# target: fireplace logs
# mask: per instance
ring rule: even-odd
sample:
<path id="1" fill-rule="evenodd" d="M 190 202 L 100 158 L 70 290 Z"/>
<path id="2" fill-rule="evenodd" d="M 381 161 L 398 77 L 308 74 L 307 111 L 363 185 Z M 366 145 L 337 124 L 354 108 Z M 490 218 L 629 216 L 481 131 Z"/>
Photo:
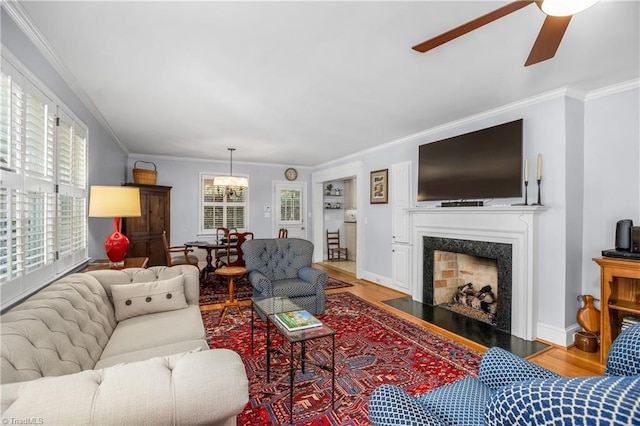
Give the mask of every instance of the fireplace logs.
<path id="1" fill-rule="evenodd" d="M 458 291 L 453 296 L 453 302 L 459 304 L 470 307 L 474 309 L 482 312 L 491 316 L 489 319 L 491 322 L 497 310 L 497 301 L 490 285 L 483 286 L 479 291 L 475 291 L 471 282 L 458 287 Z"/>

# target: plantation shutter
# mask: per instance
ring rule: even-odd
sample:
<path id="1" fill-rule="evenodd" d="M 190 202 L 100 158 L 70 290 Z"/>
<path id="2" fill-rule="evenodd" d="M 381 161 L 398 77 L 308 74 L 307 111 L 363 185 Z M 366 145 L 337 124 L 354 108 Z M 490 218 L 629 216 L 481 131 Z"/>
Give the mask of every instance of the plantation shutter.
<path id="1" fill-rule="evenodd" d="M 237 187 L 228 188 L 234 191 L 230 194 L 226 194 L 227 187 L 217 186 L 213 184 L 215 176 L 203 175 L 201 178 L 201 207 L 200 234 L 214 234 L 217 228 L 221 227 L 230 228 L 235 228 L 241 232 L 247 229 L 247 188 Z"/>
<path id="2" fill-rule="evenodd" d="M 58 185 L 57 210 L 58 260 L 57 268 L 60 272 L 83 258 L 85 253 L 87 237 L 86 211 L 86 139 L 87 129 L 64 111 L 59 111 L 58 131 Z"/>
<path id="3" fill-rule="evenodd" d="M 55 256 L 55 206 L 54 175 L 55 103 L 8 64 L 3 63 L 0 103 L 2 107 L 0 122 L 2 126 L 0 132 L 2 163 L 1 177 L 2 185 L 0 215 L 2 227 L 0 231 L 0 283 L 3 287 L 3 298 L 22 293 L 38 283 L 38 277 L 52 275 Z M 35 284 L 25 278 L 33 274 Z"/>
<path id="4" fill-rule="evenodd" d="M 39 87 L 46 88 L 26 71 L 21 73 L 13 64 L 15 59 L 8 61 L 3 50 L 2 69 L 0 73 L 0 282 L 3 307 L 36 290 L 83 261 L 87 258 L 86 178 L 87 128 L 69 114 L 63 114 L 54 100 Z"/>

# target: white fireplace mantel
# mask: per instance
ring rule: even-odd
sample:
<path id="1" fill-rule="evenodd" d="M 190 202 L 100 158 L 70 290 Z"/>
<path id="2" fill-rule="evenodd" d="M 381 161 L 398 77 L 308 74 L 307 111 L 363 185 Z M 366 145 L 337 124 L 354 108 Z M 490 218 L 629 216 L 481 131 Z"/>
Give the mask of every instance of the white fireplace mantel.
<path id="1" fill-rule="evenodd" d="M 423 237 L 436 237 L 511 244 L 513 260 L 512 269 L 512 297 L 511 334 L 529 340 L 534 340 L 537 320 L 536 316 L 538 301 L 536 290 L 538 276 L 535 252 L 536 248 L 538 214 L 549 208 L 544 206 L 484 206 L 486 207 L 416 208 L 409 209 L 411 220 L 411 241 L 413 248 L 413 273 L 410 279 L 413 299 L 422 302 L 423 272 L 422 264 L 423 254 Z"/>

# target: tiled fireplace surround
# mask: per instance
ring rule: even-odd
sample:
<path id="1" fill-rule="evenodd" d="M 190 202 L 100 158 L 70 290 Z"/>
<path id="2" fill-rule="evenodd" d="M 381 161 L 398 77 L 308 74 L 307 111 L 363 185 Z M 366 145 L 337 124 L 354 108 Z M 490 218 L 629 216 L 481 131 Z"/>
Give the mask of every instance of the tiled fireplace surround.
<path id="1" fill-rule="evenodd" d="M 523 339 L 535 340 L 537 302 L 536 293 L 537 267 L 534 252 L 536 234 L 537 216 L 545 207 L 524 206 L 488 207 L 426 208 L 410 209 L 411 219 L 411 235 L 413 250 L 412 262 L 415 266 L 411 277 L 414 300 L 421 301 L 426 304 L 433 304 L 433 285 L 432 278 L 428 278 L 433 268 L 433 250 L 439 250 L 463 253 L 483 257 L 496 258 L 498 267 L 498 305 L 510 306 L 510 312 L 499 311 L 496 316 L 497 327 Z M 426 283 L 425 276 L 432 281 Z"/>
<path id="2" fill-rule="evenodd" d="M 436 305 L 440 303 L 436 294 L 438 285 L 436 279 L 436 252 L 442 256 L 455 256 L 455 253 L 472 256 L 478 258 L 495 259 L 497 268 L 497 289 L 496 293 L 498 298 L 497 311 L 495 315 L 495 326 L 500 330 L 511 333 L 511 322 L 512 246 L 508 244 L 480 241 L 424 236 L 423 241 L 423 302 L 430 305 Z M 475 290 L 480 289 L 476 282 Z M 475 266 L 470 272 L 474 272 Z M 467 283 L 465 281 L 457 284 Z"/>

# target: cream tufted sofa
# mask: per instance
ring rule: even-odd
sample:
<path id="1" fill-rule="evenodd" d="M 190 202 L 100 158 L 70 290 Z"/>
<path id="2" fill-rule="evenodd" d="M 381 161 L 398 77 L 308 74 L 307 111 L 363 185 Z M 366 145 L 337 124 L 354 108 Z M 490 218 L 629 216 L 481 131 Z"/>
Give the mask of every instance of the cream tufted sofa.
<path id="1" fill-rule="evenodd" d="M 37 424 L 118 424 L 127 425 L 196 424 L 235 425 L 237 416 L 248 402 L 248 384 L 244 366 L 238 354 L 230 350 L 221 349 L 209 350 L 199 308 L 199 281 L 197 268 L 192 265 L 143 269 L 135 268 L 119 271 L 109 270 L 72 274 L 62 278 L 35 294 L 0 317 L 1 358 L 0 365 L 2 423 L 16 424 L 26 419 Z M 139 315 L 117 322 L 112 295 L 111 285 L 179 280 L 183 278 L 186 306 L 179 309 Z"/>

